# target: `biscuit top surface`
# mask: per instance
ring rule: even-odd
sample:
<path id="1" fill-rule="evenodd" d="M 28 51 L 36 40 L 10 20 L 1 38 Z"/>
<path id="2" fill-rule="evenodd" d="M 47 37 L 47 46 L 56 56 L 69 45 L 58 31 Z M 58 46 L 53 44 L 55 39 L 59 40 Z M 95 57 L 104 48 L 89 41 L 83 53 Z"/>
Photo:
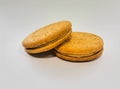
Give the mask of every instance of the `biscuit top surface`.
<path id="1" fill-rule="evenodd" d="M 77 55 L 82 54 L 80 55 L 92 54 L 102 49 L 103 47 L 103 40 L 98 36 L 90 33 L 82 32 L 73 32 L 72 35 L 71 39 L 65 42 L 56 48 L 57 51 L 61 53 L 68 54 L 74 54 L 72 55 L 76 54 L 74 55 L 79 54 Z"/>
<path id="2" fill-rule="evenodd" d="M 29 35 L 24 39 L 22 43 L 25 48 L 32 48 L 42 45 L 40 44 L 44 44 L 50 41 L 54 40 L 67 33 L 71 30 L 71 23 L 68 21 L 61 21 L 51 24 L 48 25 L 44 27 L 37 30 Z"/>

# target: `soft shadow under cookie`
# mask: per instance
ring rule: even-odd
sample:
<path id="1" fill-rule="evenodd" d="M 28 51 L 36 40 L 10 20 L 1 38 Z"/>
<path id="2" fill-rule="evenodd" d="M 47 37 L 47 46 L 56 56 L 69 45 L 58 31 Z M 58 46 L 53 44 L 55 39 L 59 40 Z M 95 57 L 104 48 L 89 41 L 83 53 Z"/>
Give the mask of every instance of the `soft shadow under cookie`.
<path id="1" fill-rule="evenodd" d="M 46 52 L 34 54 L 27 53 L 30 55 L 37 58 L 50 58 L 55 57 L 55 55 L 53 51 L 54 50 L 51 50 Z"/>

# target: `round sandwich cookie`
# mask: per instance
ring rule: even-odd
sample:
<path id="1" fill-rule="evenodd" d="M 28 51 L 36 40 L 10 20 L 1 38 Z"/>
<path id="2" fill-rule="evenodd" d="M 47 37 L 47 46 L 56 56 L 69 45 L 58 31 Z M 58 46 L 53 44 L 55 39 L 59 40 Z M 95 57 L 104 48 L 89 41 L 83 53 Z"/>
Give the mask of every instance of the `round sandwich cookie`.
<path id="1" fill-rule="evenodd" d="M 102 38 L 100 38 L 100 37 L 96 35 L 91 33 L 81 32 L 72 32 L 71 37 L 71 39 L 69 40 L 67 40 L 62 44 L 55 48 L 55 53 L 58 57 L 68 61 L 75 61 L 73 62 L 82 61 L 80 62 L 90 61 L 95 59 L 99 57 L 100 57 L 101 53 L 102 55 L 103 49 L 103 43 L 104 45 Z"/>
<path id="2" fill-rule="evenodd" d="M 71 36 L 72 29 L 71 22 L 69 21 L 60 21 L 52 24 L 50 24 L 39 29 L 27 36 L 22 42 L 23 45 L 25 49 L 28 53 L 39 53 L 43 52 L 48 51 L 54 48 L 63 42 Z"/>

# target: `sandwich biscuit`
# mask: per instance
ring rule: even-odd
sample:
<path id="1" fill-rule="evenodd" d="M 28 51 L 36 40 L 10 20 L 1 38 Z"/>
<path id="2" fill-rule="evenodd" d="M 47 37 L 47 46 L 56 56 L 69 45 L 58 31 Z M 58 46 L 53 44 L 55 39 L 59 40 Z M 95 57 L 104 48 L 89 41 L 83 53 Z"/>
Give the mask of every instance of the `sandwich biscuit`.
<path id="1" fill-rule="evenodd" d="M 78 61 L 90 61 L 95 59 L 99 57 L 100 57 L 101 53 L 102 55 L 103 49 L 103 43 L 104 45 L 102 38 L 94 34 L 85 32 L 72 32 L 71 37 L 71 39 L 66 41 L 62 44 L 55 48 L 55 53 L 58 57 L 63 59 L 65 60 L 77 62 Z"/>
<path id="2" fill-rule="evenodd" d="M 59 45 L 71 36 L 72 29 L 71 26 L 71 22 L 67 21 L 61 21 L 54 23 L 41 28 L 32 33 L 25 38 L 22 42 L 23 45 L 25 49 L 28 53 L 39 53 L 51 50 L 52 49 Z"/>

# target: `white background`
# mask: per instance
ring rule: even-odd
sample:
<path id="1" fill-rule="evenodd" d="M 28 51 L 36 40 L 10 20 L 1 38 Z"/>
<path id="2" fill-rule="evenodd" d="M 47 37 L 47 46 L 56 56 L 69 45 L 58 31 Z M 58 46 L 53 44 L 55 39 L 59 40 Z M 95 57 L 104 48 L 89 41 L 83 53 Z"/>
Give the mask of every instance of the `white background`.
<path id="1" fill-rule="evenodd" d="M 120 0 L 0 0 L 0 89 L 120 89 Z M 104 39 L 104 51 L 102 56 L 97 60 L 85 63 L 75 63 L 64 61 L 50 54 L 51 53 L 46 54 L 42 54 L 38 57 L 34 57 L 26 53 L 23 48 L 21 44 L 22 40 L 30 33 L 43 26 L 61 20 L 71 20 L 72 24 L 73 31 L 79 31 L 90 32 L 96 34 L 100 36 Z"/>

